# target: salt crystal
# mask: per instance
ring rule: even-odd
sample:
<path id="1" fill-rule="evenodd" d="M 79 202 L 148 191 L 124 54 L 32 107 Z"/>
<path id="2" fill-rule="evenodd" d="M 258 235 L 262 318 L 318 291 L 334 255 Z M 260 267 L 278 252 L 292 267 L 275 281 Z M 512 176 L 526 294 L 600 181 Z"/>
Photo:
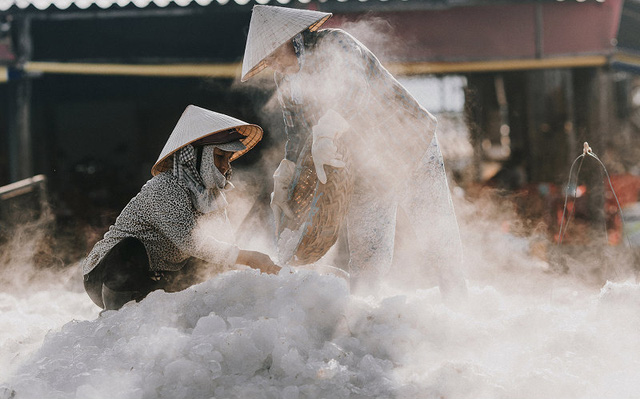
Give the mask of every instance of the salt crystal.
<path id="1" fill-rule="evenodd" d="M 195 335 L 206 335 L 224 331 L 226 330 L 227 326 L 224 320 L 220 317 L 212 313 L 205 317 L 200 318 L 197 322 L 192 334 Z"/>

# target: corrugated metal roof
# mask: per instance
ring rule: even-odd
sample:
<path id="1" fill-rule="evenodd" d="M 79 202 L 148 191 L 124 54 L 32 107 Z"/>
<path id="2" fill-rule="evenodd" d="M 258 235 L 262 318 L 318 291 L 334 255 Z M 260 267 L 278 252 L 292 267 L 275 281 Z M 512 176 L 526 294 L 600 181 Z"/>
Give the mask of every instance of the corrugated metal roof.
<path id="1" fill-rule="evenodd" d="M 231 2 L 240 5 L 245 5 L 254 0 L 0 0 L 0 11 L 6 11 L 12 8 L 25 9 L 32 6 L 39 10 L 45 10 L 53 6 L 61 10 L 65 10 L 73 5 L 80 9 L 86 9 L 94 5 L 102 9 L 107 9 L 113 7 L 125 7 L 133 5 L 139 8 L 144 8 L 153 4 L 158 7 L 164 8 L 172 4 L 182 7 L 193 5 L 207 6 L 213 3 L 224 5 Z M 269 3 L 285 5 L 290 3 L 290 0 L 281 0 L 271 1 L 255 0 L 256 4 L 265 4 Z M 301 3 L 309 3 L 311 0 L 296 0 Z"/>
<path id="2" fill-rule="evenodd" d="M 45 10 L 53 6 L 60 10 L 65 10 L 73 6 L 83 10 L 88 8 L 94 5 L 102 9 L 108 9 L 114 7 L 127 7 L 132 5 L 138 8 L 144 8 L 151 5 L 163 8 L 173 4 L 182 7 L 193 5 L 206 6 L 212 4 L 225 5 L 230 3 L 240 5 L 246 5 L 250 3 L 259 4 L 282 5 L 287 5 L 291 3 L 296 3 L 307 4 L 315 0 L 0 0 L 0 11 L 7 11 L 11 9 L 26 9 L 32 7 L 38 10 Z M 499 0 L 405 0 L 399 0 L 404 3 L 433 3 L 442 6 L 452 6 L 486 4 L 494 2 L 508 3 L 510 1 Z M 544 2 L 577 2 L 594 1 L 602 3 L 607 0 L 541 0 Z M 344 3 L 348 1 L 363 3 L 367 2 L 368 0 L 334 0 L 339 3 Z M 533 0 L 513 0 L 512 3 L 521 3 Z M 369 0 L 384 3 L 390 0 Z M 325 3 L 330 0 L 318 0 L 319 3 Z"/>

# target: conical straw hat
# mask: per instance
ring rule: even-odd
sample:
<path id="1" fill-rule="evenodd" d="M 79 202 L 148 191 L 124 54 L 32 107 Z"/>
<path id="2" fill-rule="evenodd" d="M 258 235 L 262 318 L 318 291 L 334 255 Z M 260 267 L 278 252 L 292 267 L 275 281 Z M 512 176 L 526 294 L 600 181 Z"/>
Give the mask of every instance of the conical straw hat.
<path id="1" fill-rule="evenodd" d="M 272 6 L 257 5 L 253 8 L 244 55 L 241 80 L 244 82 L 266 67 L 264 60 L 280 46 L 290 40 L 299 33 L 307 29 L 314 32 L 333 15 L 323 12 Z"/>
<path id="2" fill-rule="evenodd" d="M 247 123 L 238 119 L 193 105 L 189 105 L 182 114 L 165 145 L 156 163 L 152 168 L 152 175 L 156 175 L 171 168 L 172 164 L 171 155 L 181 148 L 202 138 L 224 131 L 234 128 L 246 138 L 239 139 L 246 147 L 245 149 L 234 153 L 230 160 L 232 161 L 238 158 L 255 146 L 261 140 L 263 133 L 262 128 L 257 125 Z"/>

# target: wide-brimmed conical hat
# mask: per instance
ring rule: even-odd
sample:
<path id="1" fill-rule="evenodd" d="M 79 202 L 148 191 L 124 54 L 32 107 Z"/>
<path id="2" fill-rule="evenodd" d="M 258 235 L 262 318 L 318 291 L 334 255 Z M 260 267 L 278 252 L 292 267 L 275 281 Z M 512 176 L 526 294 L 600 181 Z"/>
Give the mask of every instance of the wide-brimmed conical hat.
<path id="1" fill-rule="evenodd" d="M 283 44 L 290 40 L 299 33 L 305 30 L 315 31 L 333 15 L 330 13 L 315 11 L 272 6 L 257 5 L 253 7 L 243 61 L 241 80 L 244 82 L 266 67 L 264 60 Z"/>
<path id="2" fill-rule="evenodd" d="M 232 161 L 238 158 L 247 152 L 261 140 L 263 133 L 261 126 L 250 124 L 238 119 L 193 105 L 189 105 L 182 114 L 160 154 L 159 158 L 152 168 L 152 176 L 172 168 L 172 162 L 171 155 L 181 148 L 202 138 L 226 131 L 233 128 L 243 136 L 240 140 L 246 148 L 240 151 L 234 153 L 230 160 Z"/>

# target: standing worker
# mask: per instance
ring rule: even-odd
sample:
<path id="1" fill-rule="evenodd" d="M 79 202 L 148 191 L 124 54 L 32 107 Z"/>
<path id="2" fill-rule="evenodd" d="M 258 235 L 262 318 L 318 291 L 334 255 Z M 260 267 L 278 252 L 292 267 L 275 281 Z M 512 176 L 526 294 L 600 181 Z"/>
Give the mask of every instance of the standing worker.
<path id="1" fill-rule="evenodd" d="M 332 16 L 324 12 L 258 5 L 253 8 L 242 68 L 242 81 L 246 81 L 268 66 L 273 69 L 278 98 L 282 108 L 287 139 L 284 157 L 274 174 L 274 188 L 271 205 L 278 225 L 285 219 L 293 217 L 291 197 L 296 185 L 300 185 L 301 155 L 307 150 L 307 159 L 311 159 L 320 190 L 334 177 L 348 174 L 351 182 L 348 207 L 345 212 L 349 253 L 349 270 L 352 289 L 362 292 L 374 292 L 390 270 L 393 260 L 396 220 L 399 209 L 408 214 L 417 246 L 415 254 L 423 269 L 438 268 L 440 290 L 445 298 L 455 300 L 466 296 L 466 285 L 462 271 L 462 247 L 441 153 L 436 138 L 436 119 L 418 103 L 365 46 L 341 29 L 317 29 Z"/>

